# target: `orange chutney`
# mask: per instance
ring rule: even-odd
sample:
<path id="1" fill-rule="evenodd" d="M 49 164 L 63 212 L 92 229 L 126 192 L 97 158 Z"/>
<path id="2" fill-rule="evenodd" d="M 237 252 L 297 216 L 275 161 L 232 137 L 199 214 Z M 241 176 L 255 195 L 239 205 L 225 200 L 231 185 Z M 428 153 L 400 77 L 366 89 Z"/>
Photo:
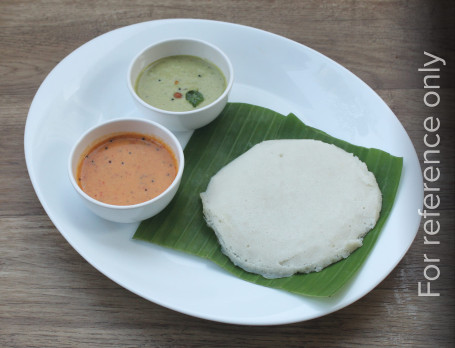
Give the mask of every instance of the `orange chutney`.
<path id="1" fill-rule="evenodd" d="M 132 205 L 147 201 L 159 195 L 169 187 L 177 175 L 178 165 L 175 155 L 166 144 L 151 136 L 130 132 L 132 133 L 118 133 L 99 141 L 87 148 L 82 155 L 77 168 L 77 180 L 80 187 L 86 194 L 99 201 L 114 205 Z"/>

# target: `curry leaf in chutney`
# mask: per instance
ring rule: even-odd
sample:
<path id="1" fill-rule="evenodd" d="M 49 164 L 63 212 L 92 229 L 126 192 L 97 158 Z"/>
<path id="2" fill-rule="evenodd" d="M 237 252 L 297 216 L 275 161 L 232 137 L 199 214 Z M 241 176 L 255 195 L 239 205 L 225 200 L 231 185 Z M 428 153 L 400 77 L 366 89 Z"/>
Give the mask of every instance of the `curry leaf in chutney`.
<path id="1" fill-rule="evenodd" d="M 191 90 L 187 92 L 185 96 L 186 100 L 194 107 L 195 107 L 201 103 L 204 99 L 203 95 L 199 91 L 193 90 Z"/>

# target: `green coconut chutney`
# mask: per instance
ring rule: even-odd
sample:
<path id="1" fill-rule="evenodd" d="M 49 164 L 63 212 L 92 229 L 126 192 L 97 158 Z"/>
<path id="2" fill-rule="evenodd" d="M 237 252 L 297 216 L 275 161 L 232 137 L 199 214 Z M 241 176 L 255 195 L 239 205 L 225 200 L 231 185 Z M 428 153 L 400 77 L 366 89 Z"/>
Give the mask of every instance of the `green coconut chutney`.
<path id="1" fill-rule="evenodd" d="M 141 99 L 153 106 L 164 110 L 181 112 L 188 111 L 203 107 L 213 102 L 223 93 L 226 88 L 226 80 L 220 69 L 212 63 L 199 57 L 187 55 L 177 55 L 163 58 L 156 61 L 149 65 L 140 73 L 136 83 L 135 90 Z"/>

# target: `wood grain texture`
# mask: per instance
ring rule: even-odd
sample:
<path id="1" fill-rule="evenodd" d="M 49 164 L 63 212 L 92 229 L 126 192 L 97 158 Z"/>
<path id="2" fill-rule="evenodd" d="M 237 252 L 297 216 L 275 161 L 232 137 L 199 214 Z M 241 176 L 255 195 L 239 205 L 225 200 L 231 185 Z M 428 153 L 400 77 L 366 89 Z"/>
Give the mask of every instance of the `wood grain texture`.
<path id="1" fill-rule="evenodd" d="M 451 347 L 455 344 L 454 327 L 454 259 L 455 171 L 453 151 L 454 145 L 454 48 L 453 43 L 455 9 L 451 2 L 423 0 L 410 1 L 390 0 L 293 1 L 252 0 L 248 1 L 186 0 L 133 1 L 45 0 L 39 1 L 1 0 L 0 5 L 0 347 L 194 347 L 399 347 Z M 361 78 L 380 95 L 395 113 L 409 134 L 424 169 L 423 156 L 425 149 L 423 120 L 430 115 L 441 119 L 441 178 L 438 182 L 441 192 L 441 245 L 432 249 L 423 244 L 424 231 L 421 227 L 411 248 L 397 267 L 378 287 L 351 306 L 327 316 L 306 322 L 270 327 L 249 327 L 216 323 L 190 317 L 167 309 L 145 300 L 118 286 L 87 263 L 63 238 L 46 215 L 35 194 L 27 173 L 23 150 L 23 135 L 28 109 L 35 93 L 46 76 L 58 62 L 82 44 L 105 32 L 134 23 L 151 20 L 183 17 L 220 20 L 256 27 L 287 37 L 317 50 L 343 65 Z M 435 111 L 425 107 L 422 74 L 416 71 L 426 60 L 422 51 L 431 52 L 447 60 L 447 65 L 441 73 L 441 103 Z M 417 297 L 417 281 L 423 281 L 424 253 L 434 253 L 441 261 L 441 276 L 434 284 L 441 297 Z"/>

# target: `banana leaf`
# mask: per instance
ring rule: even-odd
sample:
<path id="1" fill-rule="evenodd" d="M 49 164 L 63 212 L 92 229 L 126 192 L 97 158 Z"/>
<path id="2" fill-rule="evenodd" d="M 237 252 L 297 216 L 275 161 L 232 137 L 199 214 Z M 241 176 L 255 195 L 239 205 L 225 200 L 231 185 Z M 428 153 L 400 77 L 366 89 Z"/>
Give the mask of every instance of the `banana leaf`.
<path id="1" fill-rule="evenodd" d="M 243 103 L 228 103 L 220 116 L 210 124 L 195 131 L 184 150 L 185 160 L 185 167 L 180 188 L 173 200 L 160 214 L 140 223 L 133 239 L 146 241 L 208 259 L 241 279 L 260 285 L 280 289 L 305 296 L 326 297 L 332 296 L 346 285 L 359 269 L 372 249 L 391 211 L 399 184 L 402 168 L 402 158 L 393 156 L 380 150 L 361 147 L 333 137 L 320 130 L 307 126 L 293 114 L 285 116 L 265 108 Z M 376 226 L 365 236 L 362 246 L 345 259 L 339 261 L 318 272 L 306 274 L 297 274 L 289 277 L 277 279 L 267 279 L 259 275 L 247 272 L 233 264 L 222 252 L 214 232 L 206 225 L 202 211 L 202 205 L 199 194 L 205 191 L 211 177 L 224 166 L 259 142 L 271 139 L 297 139 L 300 138 L 316 139 L 333 144 L 359 157 L 375 175 L 383 196 L 382 210 Z"/>

